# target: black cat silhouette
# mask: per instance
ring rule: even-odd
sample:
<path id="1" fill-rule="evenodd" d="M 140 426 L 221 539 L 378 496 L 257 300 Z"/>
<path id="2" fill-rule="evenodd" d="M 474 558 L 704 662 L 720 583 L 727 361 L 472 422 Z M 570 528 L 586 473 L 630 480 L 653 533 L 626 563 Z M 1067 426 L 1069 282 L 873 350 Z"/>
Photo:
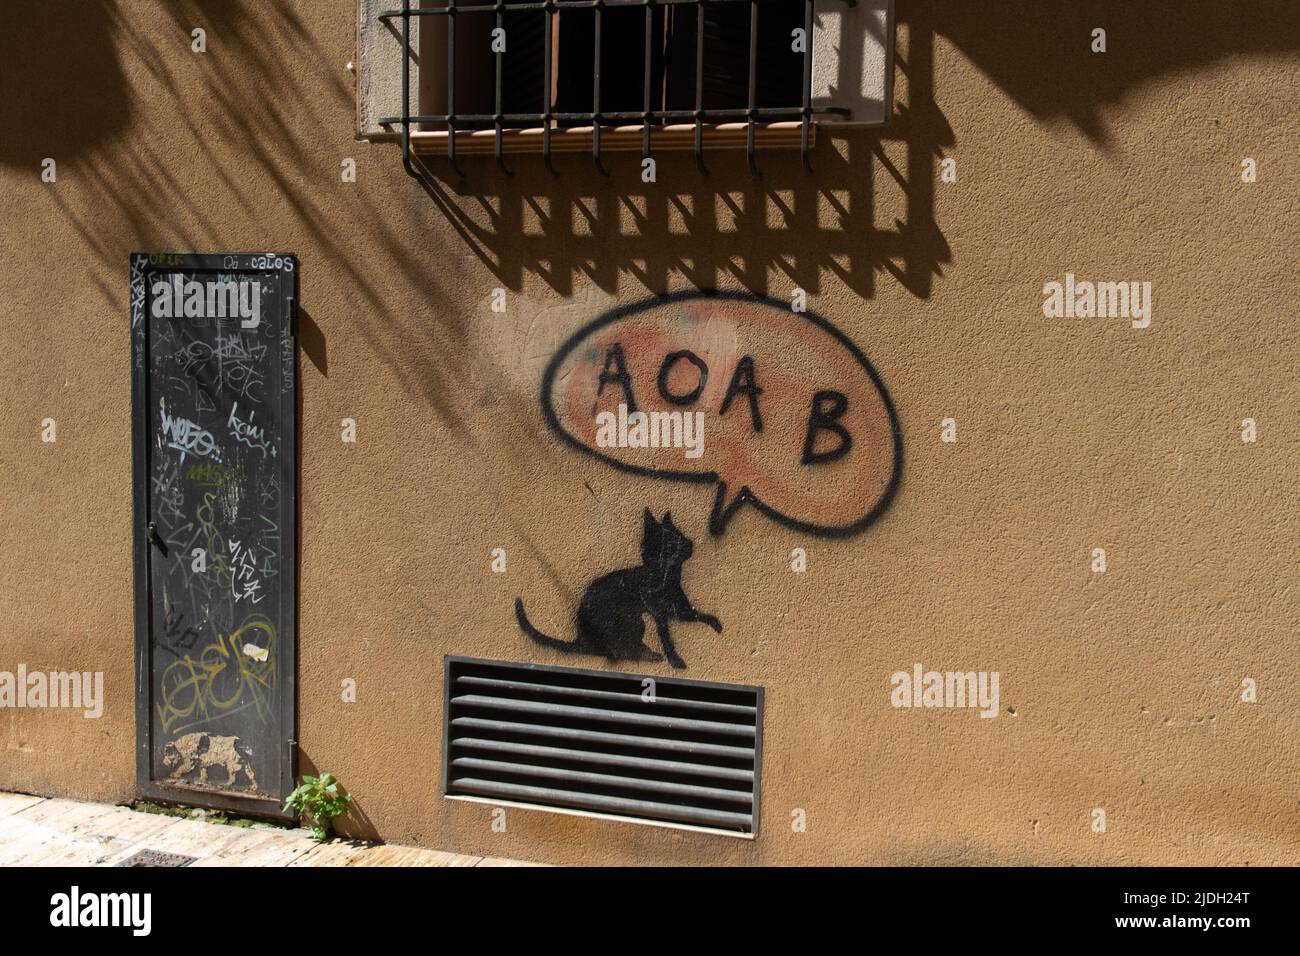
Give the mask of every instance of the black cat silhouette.
<path id="1" fill-rule="evenodd" d="M 528 621 L 521 597 L 516 599 L 516 615 L 521 629 L 537 643 L 567 652 L 602 655 L 612 661 L 625 660 L 661 661 L 666 658 L 674 668 L 685 668 L 685 662 L 678 653 L 669 634 L 669 619 L 703 622 L 720 634 L 723 626 L 716 616 L 696 611 L 684 592 L 681 579 L 682 566 L 693 554 L 693 541 L 673 525 L 670 513 L 666 511 L 660 523 L 646 507 L 641 548 L 642 566 L 615 571 L 596 579 L 586 589 L 576 615 L 576 638 L 567 642 L 543 634 Z M 664 654 L 654 651 L 644 643 L 646 613 L 653 619 Z"/>

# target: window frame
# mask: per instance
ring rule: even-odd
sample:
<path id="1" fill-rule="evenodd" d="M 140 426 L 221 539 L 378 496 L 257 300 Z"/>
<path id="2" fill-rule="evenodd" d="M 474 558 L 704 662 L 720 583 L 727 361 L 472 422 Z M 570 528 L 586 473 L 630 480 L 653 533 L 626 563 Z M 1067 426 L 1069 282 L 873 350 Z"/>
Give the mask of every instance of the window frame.
<path id="1" fill-rule="evenodd" d="M 820 123 L 864 127 L 888 125 L 891 118 L 894 20 L 893 0 L 802 0 L 807 47 L 801 66 L 801 104 L 789 107 L 761 107 L 756 99 L 756 51 L 763 0 L 511 0 L 461 7 L 456 0 L 441 0 L 438 7 L 419 7 L 409 0 L 359 0 L 358 41 L 358 138 L 400 140 L 406 169 L 414 176 L 425 158 L 444 155 L 455 169 L 460 155 L 494 155 L 500 162 L 507 153 L 541 153 L 548 163 L 552 154 L 590 151 L 598 169 L 604 152 L 639 150 L 645 158 L 658 150 L 693 150 L 702 167 L 704 148 L 745 149 L 752 170 L 757 147 L 798 147 L 806 163 Z M 696 99 L 692 109 L 669 109 L 666 97 L 656 104 L 647 83 L 642 110 L 601 111 L 597 70 L 590 111 L 557 111 L 557 44 L 565 10 L 589 10 L 596 20 L 593 62 L 601 55 L 600 21 L 603 14 L 614 9 L 644 10 L 648 28 L 656 11 L 671 7 L 714 8 L 725 5 L 748 6 L 750 13 L 747 104 L 739 107 L 704 108 L 702 89 L 704 20 L 700 16 L 695 54 Z M 456 110 L 456 22 L 469 18 L 491 18 L 501 26 L 503 12 L 547 13 L 543 42 L 544 76 L 548 79 L 541 110 L 531 113 L 502 112 L 502 57 L 496 55 L 493 111 L 462 114 Z M 420 76 L 419 61 L 429 59 L 430 44 L 421 47 L 420 25 L 431 20 L 447 23 L 447 55 L 437 64 L 446 70 Z M 647 29 L 643 70 L 651 73 L 652 30 Z M 440 112 L 422 112 L 441 96 Z M 836 81 L 857 75 L 858 85 Z"/>

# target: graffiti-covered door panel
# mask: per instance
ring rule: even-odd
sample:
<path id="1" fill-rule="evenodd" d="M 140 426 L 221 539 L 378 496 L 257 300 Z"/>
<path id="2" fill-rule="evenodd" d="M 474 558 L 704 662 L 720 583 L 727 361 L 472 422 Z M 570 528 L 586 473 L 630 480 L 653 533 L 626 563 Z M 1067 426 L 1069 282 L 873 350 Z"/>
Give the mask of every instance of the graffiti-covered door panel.
<path id="1" fill-rule="evenodd" d="M 295 630 L 295 345 L 292 320 L 296 288 L 295 258 L 273 254 L 207 255 L 136 254 L 131 259 L 136 532 L 138 785 L 146 796 L 276 815 L 293 783 Z"/>

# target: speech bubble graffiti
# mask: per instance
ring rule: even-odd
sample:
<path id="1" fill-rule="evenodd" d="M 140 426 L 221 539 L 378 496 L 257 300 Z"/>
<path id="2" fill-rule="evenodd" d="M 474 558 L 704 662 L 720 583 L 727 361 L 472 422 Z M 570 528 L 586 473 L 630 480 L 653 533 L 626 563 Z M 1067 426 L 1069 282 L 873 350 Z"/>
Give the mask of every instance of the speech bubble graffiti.
<path id="1" fill-rule="evenodd" d="M 746 503 L 781 525 L 817 536 L 842 537 L 862 532 L 889 507 L 902 475 L 902 436 L 897 414 L 880 376 L 859 348 L 825 318 L 759 297 L 736 293 L 675 293 L 620 307 L 597 318 L 570 337 L 550 360 L 542 380 L 541 405 L 546 422 L 566 443 L 622 471 L 664 479 L 717 484 L 708 527 L 719 535 Z"/>

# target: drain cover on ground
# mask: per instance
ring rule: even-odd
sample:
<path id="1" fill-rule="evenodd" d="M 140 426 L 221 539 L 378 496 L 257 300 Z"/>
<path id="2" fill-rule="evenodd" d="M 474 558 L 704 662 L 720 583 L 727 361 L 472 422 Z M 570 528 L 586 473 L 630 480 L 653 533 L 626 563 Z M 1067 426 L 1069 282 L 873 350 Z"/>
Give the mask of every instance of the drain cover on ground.
<path id="1" fill-rule="evenodd" d="M 121 867 L 184 867 L 196 861 L 197 857 L 176 854 L 153 850 L 142 850 L 115 865 Z"/>

